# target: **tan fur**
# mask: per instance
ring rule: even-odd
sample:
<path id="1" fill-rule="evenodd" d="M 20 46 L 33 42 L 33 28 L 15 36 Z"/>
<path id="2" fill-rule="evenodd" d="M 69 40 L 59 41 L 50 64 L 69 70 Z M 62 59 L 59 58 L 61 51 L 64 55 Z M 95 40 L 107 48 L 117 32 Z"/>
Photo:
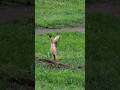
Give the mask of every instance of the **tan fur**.
<path id="1" fill-rule="evenodd" d="M 59 36 L 54 37 L 56 38 L 51 38 L 50 36 L 51 42 L 51 53 L 55 61 L 57 60 L 57 43 L 59 39 Z"/>

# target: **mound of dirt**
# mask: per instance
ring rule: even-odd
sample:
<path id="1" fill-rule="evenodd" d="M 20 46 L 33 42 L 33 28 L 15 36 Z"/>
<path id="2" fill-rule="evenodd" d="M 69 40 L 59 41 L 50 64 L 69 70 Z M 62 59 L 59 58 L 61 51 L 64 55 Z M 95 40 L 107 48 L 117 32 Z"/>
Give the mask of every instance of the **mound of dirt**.
<path id="1" fill-rule="evenodd" d="M 35 57 L 35 62 L 36 64 L 39 63 L 48 67 L 53 68 L 64 68 L 71 69 L 69 68 L 74 69 L 84 69 L 85 67 L 85 65 L 79 65 L 65 64 L 61 63 L 57 61 L 52 60 L 44 58 L 44 59 L 39 57 Z"/>
<path id="2" fill-rule="evenodd" d="M 72 66 L 64 64 L 63 64 L 59 62 L 50 60 L 44 59 L 39 59 L 39 63 L 44 64 L 42 65 L 47 65 L 48 67 L 57 68 L 70 68 Z"/>

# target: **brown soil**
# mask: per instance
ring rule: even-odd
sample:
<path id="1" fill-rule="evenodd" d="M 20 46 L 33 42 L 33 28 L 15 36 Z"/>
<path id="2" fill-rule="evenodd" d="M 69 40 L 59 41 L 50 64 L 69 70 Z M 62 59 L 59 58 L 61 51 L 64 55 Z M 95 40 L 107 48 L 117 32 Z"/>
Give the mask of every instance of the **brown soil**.
<path id="1" fill-rule="evenodd" d="M 39 63 L 40 63 L 44 65 L 46 65 L 51 68 L 70 68 L 72 66 L 64 64 L 63 64 L 57 61 L 55 61 L 44 59 L 39 59 Z"/>
<path id="2" fill-rule="evenodd" d="M 79 27 L 70 27 L 59 29 L 54 29 L 40 28 L 36 28 L 35 33 L 35 35 L 39 35 L 47 33 L 58 32 L 85 32 L 85 26 L 81 26 Z"/>
<path id="3" fill-rule="evenodd" d="M 83 66 L 77 66 L 65 64 L 61 63 L 57 61 L 46 59 L 38 59 L 37 57 L 37 63 L 39 63 L 46 66 L 50 68 L 62 68 L 66 69 L 64 68 L 69 69 L 80 69 L 85 67 Z"/>

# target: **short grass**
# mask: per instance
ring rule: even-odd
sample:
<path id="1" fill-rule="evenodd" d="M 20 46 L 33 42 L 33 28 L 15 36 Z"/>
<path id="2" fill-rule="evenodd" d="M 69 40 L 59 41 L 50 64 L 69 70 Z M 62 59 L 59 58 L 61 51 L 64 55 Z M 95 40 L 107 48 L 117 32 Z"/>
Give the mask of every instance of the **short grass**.
<path id="1" fill-rule="evenodd" d="M 35 82 L 36 82 L 35 86 L 36 90 L 84 90 L 85 88 L 85 73 L 84 69 L 76 69 L 78 68 L 72 69 L 57 69 L 55 68 L 51 69 L 43 65 L 39 64 L 36 63 L 35 72 Z M 85 33 L 80 33 L 74 32 L 76 33 L 70 32 L 68 33 L 59 33 L 61 37 L 60 36 L 60 40 L 58 44 L 58 48 L 59 52 L 58 52 L 60 60 L 60 62 L 65 64 L 69 64 L 73 65 L 77 67 L 85 64 Z M 46 34 L 42 36 L 36 36 L 35 41 L 35 54 L 41 58 L 46 58 L 51 59 L 50 55 L 49 47 L 50 49 L 50 42 L 48 37 Z M 57 35 L 55 34 L 57 33 L 52 33 L 53 36 Z"/>
<path id="2" fill-rule="evenodd" d="M 36 26 L 42 27 L 53 28 L 59 28 L 67 26 L 76 26 L 84 23 L 85 15 L 85 0 L 35 0 L 35 22 Z"/>

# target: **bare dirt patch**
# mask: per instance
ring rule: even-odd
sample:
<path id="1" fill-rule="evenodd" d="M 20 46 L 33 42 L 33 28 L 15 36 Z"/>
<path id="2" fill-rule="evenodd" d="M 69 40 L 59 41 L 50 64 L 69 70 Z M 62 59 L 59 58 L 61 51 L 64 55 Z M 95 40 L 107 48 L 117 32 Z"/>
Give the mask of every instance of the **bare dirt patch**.
<path id="1" fill-rule="evenodd" d="M 69 69 L 79 69 L 84 68 L 84 65 L 78 66 L 76 66 L 68 64 L 64 64 L 60 62 L 52 60 L 46 59 L 37 59 L 37 63 L 44 65 L 50 68 L 62 68 L 66 69 L 64 68 Z"/>
<path id="2" fill-rule="evenodd" d="M 70 68 L 72 66 L 64 64 L 63 64 L 59 62 L 56 62 L 51 60 L 43 59 L 39 59 L 39 63 L 44 64 L 42 65 L 47 65 L 49 67 L 54 68 L 52 67 L 57 68 Z"/>
<path id="3" fill-rule="evenodd" d="M 35 33 L 35 35 L 39 35 L 48 33 L 57 32 L 85 32 L 85 26 L 81 26 L 79 27 L 70 27 L 58 29 L 54 29 L 40 28 L 36 28 Z"/>

